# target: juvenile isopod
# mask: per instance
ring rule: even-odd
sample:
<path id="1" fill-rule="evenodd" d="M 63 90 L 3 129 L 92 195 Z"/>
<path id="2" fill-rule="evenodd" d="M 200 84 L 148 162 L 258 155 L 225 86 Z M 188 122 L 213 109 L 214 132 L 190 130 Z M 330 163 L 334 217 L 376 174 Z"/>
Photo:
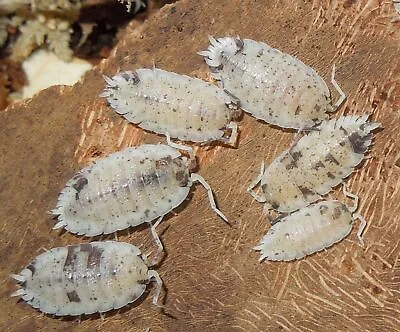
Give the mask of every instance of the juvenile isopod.
<path id="1" fill-rule="evenodd" d="M 212 209 L 223 219 L 227 221 L 226 217 L 217 209 L 211 188 L 201 176 L 194 173 L 190 174 L 192 160 L 184 156 L 175 148 L 161 144 L 155 145 L 145 144 L 140 146 L 128 148 L 122 151 L 114 153 L 104 159 L 97 161 L 92 165 L 81 170 L 71 179 L 67 183 L 59 197 L 56 209 L 51 212 L 58 217 L 58 222 L 53 229 L 64 228 L 69 231 L 80 235 L 91 236 L 110 233 L 147 222 L 149 223 L 156 218 L 160 217 L 156 224 L 160 222 L 163 216 L 182 203 L 188 195 L 193 182 L 199 182 L 206 188 Z M 159 245 L 154 225 L 152 231 Z"/>
<path id="2" fill-rule="evenodd" d="M 334 79 L 334 67 L 332 73 L 332 83 L 341 96 L 337 102 L 332 107 L 329 89 L 323 79 L 310 67 L 291 55 L 282 52 L 264 43 L 248 39 L 229 37 L 215 39 L 210 37 L 210 45 L 207 50 L 197 53 L 203 56 L 215 79 L 220 80 L 222 88 L 228 91 L 233 95 L 237 97 L 243 110 L 268 123 L 286 128 L 295 128 L 299 129 L 310 128 L 328 118 L 328 113 L 336 110 L 345 99 L 345 95 Z"/>
<path id="3" fill-rule="evenodd" d="M 119 114 L 123 115 L 128 121 L 136 124 L 142 128 L 160 134 L 168 135 L 182 140 L 196 142 L 207 142 L 217 140 L 234 145 L 237 137 L 237 124 L 231 121 L 242 115 L 235 98 L 217 87 L 202 80 L 154 68 L 152 69 L 139 69 L 120 73 L 111 78 L 104 76 L 107 85 L 100 97 L 106 97 L 110 105 Z M 230 130 L 230 137 L 225 137 Z"/>
<path id="4" fill-rule="evenodd" d="M 163 283 L 156 270 L 149 270 L 146 257 L 142 255 L 139 249 L 133 245 L 121 242 L 108 241 L 104 242 L 95 242 L 64 247 L 54 248 L 41 254 L 31 263 L 17 275 L 10 275 L 23 286 L 10 296 L 21 296 L 24 301 L 43 312 L 57 316 L 90 314 L 98 312 L 104 312 L 114 309 L 118 309 L 136 300 L 143 294 L 151 280 L 155 280 L 157 285 L 153 301 L 156 306 Z"/>
<path id="5" fill-rule="evenodd" d="M 363 246 L 363 242 L 361 235 L 366 225 L 366 221 L 362 216 L 353 214 L 357 208 L 357 204 L 351 208 L 340 202 L 335 200 L 329 200 L 316 203 L 302 209 L 282 218 L 277 219 L 255 249 L 261 252 L 260 262 L 265 259 L 273 261 L 288 261 L 302 258 L 329 247 L 345 238 L 351 231 L 356 217 L 361 220 L 357 236 Z"/>
<path id="6" fill-rule="evenodd" d="M 338 185 L 353 172 L 355 167 L 362 161 L 372 141 L 372 131 L 381 125 L 375 122 L 368 122 L 368 115 L 353 115 L 338 118 L 323 122 L 317 129 L 304 136 L 272 162 L 266 170 L 262 165 L 260 174 L 247 189 L 253 197 L 260 202 L 265 204 L 266 209 L 272 208 L 280 212 L 292 212 L 320 199 L 322 195 L 326 194 L 334 187 Z M 252 189 L 261 181 L 262 194 L 258 195 Z"/>

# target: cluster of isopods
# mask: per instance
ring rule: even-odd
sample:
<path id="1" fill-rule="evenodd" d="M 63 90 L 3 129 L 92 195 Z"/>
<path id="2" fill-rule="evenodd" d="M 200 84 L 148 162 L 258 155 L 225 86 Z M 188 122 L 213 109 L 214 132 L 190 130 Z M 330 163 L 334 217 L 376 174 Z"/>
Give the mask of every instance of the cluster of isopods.
<path id="1" fill-rule="evenodd" d="M 107 84 L 102 94 L 115 111 L 142 128 L 166 136 L 168 145 L 153 145 L 147 144 L 117 152 L 81 170 L 68 182 L 60 194 L 57 206 L 52 212 L 59 219 L 54 229 L 61 228 L 80 235 L 89 236 L 111 233 L 148 222 L 159 250 L 155 258 L 150 261 L 133 245 L 116 241 L 94 242 L 52 249 L 40 255 L 17 275 L 11 275 L 23 286 L 11 296 L 19 296 L 34 307 L 46 313 L 57 315 L 79 315 L 116 309 L 134 301 L 142 295 L 150 281 L 154 279 L 158 285 L 152 302 L 157 305 L 163 282 L 157 272 L 148 268 L 159 263 L 164 249 L 155 229 L 163 217 L 185 200 L 194 182 L 200 182 L 207 191 L 211 207 L 224 221 L 229 221 L 216 206 L 211 188 L 199 174 L 191 173 L 196 158 L 190 147 L 172 142 L 171 138 L 200 143 L 219 141 L 234 145 L 237 137 L 237 124 L 233 121 L 239 118 L 243 110 L 264 121 L 281 127 L 298 129 L 309 133 L 297 140 L 265 169 L 263 164 L 259 175 L 247 189 L 257 201 L 264 203 L 267 210 L 273 209 L 281 213 L 255 250 L 261 251 L 261 260 L 296 260 L 332 245 L 348 235 L 357 216 L 363 221 L 357 235 L 359 239 L 366 221 L 356 213 L 358 197 L 347 192 L 343 184 L 345 194 L 355 199 L 354 207 L 350 207 L 336 200 L 325 200 L 321 197 L 341 183 L 363 159 L 372 141 L 372 131 L 381 125 L 368 121 L 368 115 L 348 116 L 328 120 L 328 113 L 336 110 L 346 97 L 332 77 L 332 83 L 342 96 L 332 105 L 329 89 L 324 81 L 314 70 L 295 58 L 263 43 L 247 39 L 227 37 L 218 39 L 210 38 L 210 48 L 201 52 L 213 75 L 219 82 L 219 87 L 201 80 L 154 68 L 123 72 L 111 77 L 105 77 Z M 261 187 L 261 195 L 253 191 L 259 182 Z M 186 150 L 186 154 L 181 154 L 178 150 Z"/>

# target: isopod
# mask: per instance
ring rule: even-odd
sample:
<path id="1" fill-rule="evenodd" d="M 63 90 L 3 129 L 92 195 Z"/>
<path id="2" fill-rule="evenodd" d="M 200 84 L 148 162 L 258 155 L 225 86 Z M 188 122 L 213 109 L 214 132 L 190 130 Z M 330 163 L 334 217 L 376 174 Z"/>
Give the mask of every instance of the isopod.
<path id="1" fill-rule="evenodd" d="M 291 55 L 282 52 L 264 43 L 248 39 L 229 37 L 215 39 L 210 37 L 210 47 L 205 51 L 199 52 L 209 66 L 214 78 L 220 81 L 223 88 L 237 97 L 243 110 L 268 123 L 282 127 L 299 129 L 310 128 L 328 118 L 328 113 L 336 110 L 345 99 L 345 95 L 334 79 L 334 67 L 332 73 L 332 83 L 341 96 L 332 107 L 329 89 L 323 79 L 310 67 Z"/>
<path id="2" fill-rule="evenodd" d="M 81 170 L 71 179 L 67 183 L 59 197 L 56 209 L 51 212 L 57 216 L 59 221 L 53 228 L 64 228 L 69 231 L 81 235 L 92 236 L 112 233 L 132 226 L 136 226 L 146 222 L 150 223 L 154 219 L 160 217 L 156 225 L 160 222 L 163 216 L 182 203 L 188 195 L 193 182 L 200 182 L 207 190 L 211 208 L 223 219 L 227 221 L 226 217 L 218 210 L 214 201 L 212 190 L 203 177 L 195 173 L 190 174 L 190 167 L 192 160 L 184 156 L 176 149 L 167 145 L 160 144 L 156 145 L 146 144 L 140 146 L 128 148 L 122 151 L 114 153 L 104 159 L 97 161 L 92 165 Z M 155 226 L 153 226 L 152 231 L 157 243 L 161 245 L 155 234 Z"/>
<path id="3" fill-rule="evenodd" d="M 260 174 L 247 189 L 251 195 L 261 203 L 266 203 L 266 209 L 272 208 L 280 212 L 292 212 L 320 199 L 322 195 L 326 194 L 334 187 L 338 185 L 353 172 L 355 167 L 362 161 L 372 141 L 372 131 L 381 125 L 375 122 L 368 122 L 368 115 L 353 115 L 338 118 L 323 122 L 317 129 L 304 136 L 272 162 L 265 171 L 262 165 Z M 262 192 L 259 196 L 252 189 L 261 181 Z"/>
<path id="4" fill-rule="evenodd" d="M 94 242 L 86 244 L 72 245 L 65 247 L 54 248 L 41 254 L 31 263 L 17 275 L 10 275 L 23 286 L 10 296 L 21 296 L 24 301 L 43 312 L 57 316 L 90 314 L 98 312 L 104 312 L 114 309 L 118 309 L 136 300 L 143 294 L 151 280 L 155 280 L 157 286 L 153 300 L 153 304 L 157 305 L 163 283 L 158 273 L 154 270 L 149 270 L 145 258 L 137 247 L 127 243 L 111 241 L 104 242 Z"/>
<path id="5" fill-rule="evenodd" d="M 237 104 L 236 99 L 216 86 L 198 79 L 154 68 L 152 69 L 140 69 L 120 73 L 110 78 L 104 75 L 107 85 L 100 97 L 106 97 L 110 105 L 117 113 L 122 115 L 129 121 L 144 129 L 160 134 L 169 135 L 174 138 L 178 138 L 182 140 L 196 142 L 206 142 L 218 140 L 234 145 L 237 137 L 237 124 L 232 121 L 241 115 L 241 111 Z M 230 137 L 225 137 L 230 130 Z"/>
<path id="6" fill-rule="evenodd" d="M 357 208 L 357 204 L 351 208 L 336 200 L 328 200 L 315 203 L 302 209 L 282 218 L 278 218 L 268 231 L 261 241 L 260 245 L 257 246 L 253 249 L 261 251 L 260 261 L 265 259 L 275 261 L 288 261 L 302 258 L 329 247 L 345 238 L 351 231 L 356 218 L 360 219 L 361 223 L 357 235 L 363 246 L 363 242 L 361 235 L 366 225 L 366 221 L 362 216 L 353 214 Z"/>

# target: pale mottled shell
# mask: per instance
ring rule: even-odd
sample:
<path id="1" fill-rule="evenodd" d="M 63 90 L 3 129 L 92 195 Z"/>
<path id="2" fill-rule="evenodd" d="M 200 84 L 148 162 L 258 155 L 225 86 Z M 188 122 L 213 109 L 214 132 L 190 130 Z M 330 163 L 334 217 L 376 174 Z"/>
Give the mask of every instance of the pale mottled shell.
<path id="1" fill-rule="evenodd" d="M 45 313 L 57 315 L 73 315 L 90 314 L 120 308 L 138 299 L 143 293 L 154 271 L 148 269 L 147 265 L 142 261 L 140 249 L 130 244 L 121 242 L 106 241 L 55 248 L 40 255 L 14 278 L 22 282 L 23 292 L 18 293 L 27 303 Z"/>
<path id="2" fill-rule="evenodd" d="M 321 195 L 328 193 L 331 189 L 341 183 L 343 179 L 350 175 L 354 169 L 363 159 L 372 141 L 372 131 L 380 126 L 380 123 L 368 122 L 368 115 L 360 116 L 346 116 L 324 122 L 320 126 L 318 131 L 313 131 L 303 137 L 290 149 L 283 152 L 265 171 L 261 180 L 261 186 L 265 199 L 270 206 L 280 212 L 291 212 L 306 206 L 319 199 Z"/>
<path id="3" fill-rule="evenodd" d="M 154 220 L 156 218 L 166 214 L 184 201 L 188 194 L 192 183 L 189 172 L 187 159 L 181 155 L 179 151 L 167 145 L 152 145 L 148 144 L 136 147 L 128 148 L 120 152 L 113 153 L 106 158 L 98 161 L 92 165 L 81 170 L 68 182 L 59 197 L 57 207 L 52 213 L 58 216 L 59 223 L 55 227 L 65 227 L 69 232 L 90 236 L 94 236 L 102 233 L 106 234 Z"/>
<path id="4" fill-rule="evenodd" d="M 229 95 L 217 87 L 201 80 L 154 68 L 155 69 L 141 69 L 119 73 L 111 79 L 105 78 L 108 84 L 101 96 L 106 98 L 112 107 L 129 121 L 138 125 L 144 129 L 184 140 L 196 142 L 203 142 L 221 139 L 228 128 L 231 120 L 239 116 L 241 112 L 231 99 Z"/>
<path id="5" fill-rule="evenodd" d="M 288 261 L 296 259 L 300 259 L 306 256 L 322 250 L 340 241 L 344 238 L 351 232 L 354 220 L 350 211 L 345 205 L 338 201 L 321 201 L 321 202 L 311 205 L 283 218 L 279 218 L 269 230 L 255 249 L 261 251 L 261 260 L 265 259 L 273 261 Z"/>
<path id="6" fill-rule="evenodd" d="M 227 37 L 216 39 L 210 38 L 211 44 L 207 51 L 200 52 L 209 66 L 215 78 L 221 81 L 221 86 L 240 100 L 241 107 L 255 117 L 268 123 L 287 128 L 309 128 L 328 118 L 327 112 L 333 112 L 329 90 L 325 82 L 313 69 L 294 57 L 271 47 L 264 43 L 248 39 Z"/>

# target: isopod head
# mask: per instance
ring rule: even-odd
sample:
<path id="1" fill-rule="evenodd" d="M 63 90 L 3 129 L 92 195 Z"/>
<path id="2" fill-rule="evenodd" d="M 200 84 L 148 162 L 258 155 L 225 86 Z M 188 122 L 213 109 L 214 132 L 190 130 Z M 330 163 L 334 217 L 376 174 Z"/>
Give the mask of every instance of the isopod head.
<path id="1" fill-rule="evenodd" d="M 199 55 L 204 56 L 205 61 L 209 66 L 212 73 L 215 78 L 218 78 L 218 74 L 217 74 L 220 69 L 219 67 L 223 64 L 223 59 L 228 58 L 234 55 L 243 50 L 244 45 L 243 40 L 241 40 L 239 36 L 235 37 L 226 37 L 218 38 L 218 40 L 211 36 L 209 36 L 210 44 L 208 50 L 204 51 L 198 52 Z"/>

